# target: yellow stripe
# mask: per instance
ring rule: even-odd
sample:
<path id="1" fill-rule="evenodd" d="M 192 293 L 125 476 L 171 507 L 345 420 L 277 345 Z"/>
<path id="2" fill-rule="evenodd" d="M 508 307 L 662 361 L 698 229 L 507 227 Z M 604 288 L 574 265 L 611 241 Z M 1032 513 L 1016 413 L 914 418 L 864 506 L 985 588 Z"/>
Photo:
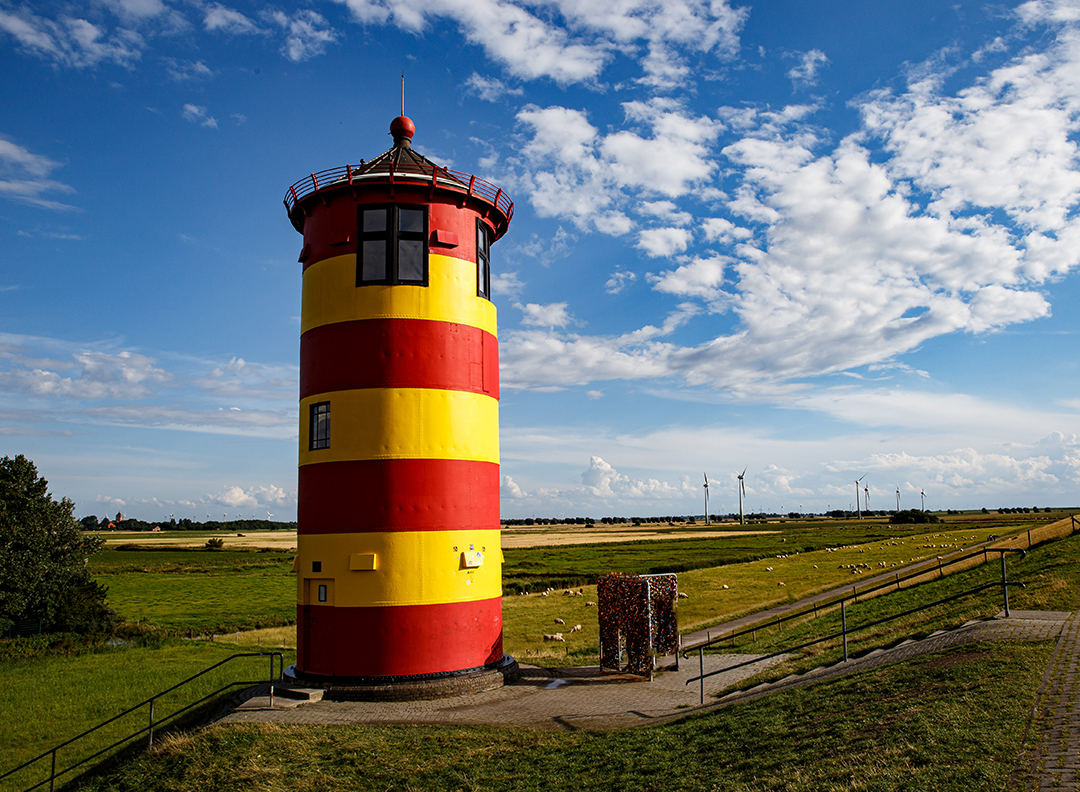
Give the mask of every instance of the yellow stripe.
<path id="1" fill-rule="evenodd" d="M 338 391 L 314 395 L 300 401 L 300 465 L 325 462 L 399 458 L 467 460 L 499 463 L 498 401 L 491 397 L 471 392 L 413 388 L 374 388 Z M 310 405 L 317 402 L 330 402 L 330 448 L 309 451 Z"/>
<path id="2" fill-rule="evenodd" d="M 501 597 L 500 530 L 474 530 L 466 531 L 376 532 L 364 533 L 304 535 L 298 537 L 299 570 L 297 584 L 298 604 L 304 604 L 305 579 L 333 580 L 334 607 L 380 607 L 465 602 Z M 350 570 L 350 557 L 369 554 L 375 555 L 375 570 Z M 462 553 L 483 554 L 483 565 L 467 569 L 462 562 Z M 313 572 L 312 561 L 321 562 L 321 571 Z"/>
<path id="3" fill-rule="evenodd" d="M 492 302 L 477 295 L 477 267 L 476 262 L 435 254 L 429 256 L 429 278 L 427 287 L 407 285 L 390 286 L 374 285 L 356 287 L 356 256 L 351 254 L 321 260 L 304 270 L 302 294 L 301 332 L 324 325 L 361 319 L 391 318 L 420 319 L 453 322 L 480 328 L 496 335 L 496 310 Z"/>

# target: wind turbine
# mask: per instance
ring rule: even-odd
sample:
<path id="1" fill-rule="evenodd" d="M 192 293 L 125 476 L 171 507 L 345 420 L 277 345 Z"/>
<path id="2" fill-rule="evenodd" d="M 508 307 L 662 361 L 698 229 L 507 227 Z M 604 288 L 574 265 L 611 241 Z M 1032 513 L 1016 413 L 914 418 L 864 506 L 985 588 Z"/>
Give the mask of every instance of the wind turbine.
<path id="1" fill-rule="evenodd" d="M 710 523 L 709 512 L 709 494 L 708 490 L 709 486 L 707 476 L 708 475 L 703 473 L 704 479 L 704 489 L 705 511 L 705 523 L 707 527 Z"/>
<path id="2" fill-rule="evenodd" d="M 900 510 L 900 489 L 897 484 L 896 491 L 896 511 L 899 512 Z"/>
<path id="3" fill-rule="evenodd" d="M 869 512 L 869 495 L 868 484 L 864 484 L 865 505 L 864 507 L 865 511 Z"/>
<path id="4" fill-rule="evenodd" d="M 738 475 L 739 512 L 740 518 L 740 526 L 745 524 L 743 505 L 743 501 L 745 493 L 745 489 L 744 478 L 747 466 L 742 473 Z"/>
<path id="5" fill-rule="evenodd" d="M 921 510 L 925 512 L 925 491 L 921 487 L 920 491 L 921 501 Z"/>
<path id="6" fill-rule="evenodd" d="M 858 479 L 854 480 L 855 486 L 856 496 L 857 518 L 861 520 L 862 518 L 862 510 L 860 506 L 860 483 L 867 474 L 865 474 Z"/>

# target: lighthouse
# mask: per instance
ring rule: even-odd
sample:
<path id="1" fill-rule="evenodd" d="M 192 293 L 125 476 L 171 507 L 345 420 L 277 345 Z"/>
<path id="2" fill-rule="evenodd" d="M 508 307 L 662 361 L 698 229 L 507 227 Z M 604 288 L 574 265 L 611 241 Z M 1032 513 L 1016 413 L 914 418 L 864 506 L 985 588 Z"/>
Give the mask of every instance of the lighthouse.
<path id="1" fill-rule="evenodd" d="M 500 188 L 478 177 L 440 167 L 413 150 L 414 122 L 402 115 L 390 123 L 393 147 L 371 160 L 309 175 L 289 188 L 284 200 L 290 221 L 303 236 L 300 365 L 297 585 L 297 663 L 289 672 L 299 680 L 364 689 L 412 690 L 419 698 L 499 685 L 515 663 L 502 651 L 502 629 L 498 411 L 499 385 L 496 309 L 491 301 L 490 246 L 507 232 L 514 204 Z"/>

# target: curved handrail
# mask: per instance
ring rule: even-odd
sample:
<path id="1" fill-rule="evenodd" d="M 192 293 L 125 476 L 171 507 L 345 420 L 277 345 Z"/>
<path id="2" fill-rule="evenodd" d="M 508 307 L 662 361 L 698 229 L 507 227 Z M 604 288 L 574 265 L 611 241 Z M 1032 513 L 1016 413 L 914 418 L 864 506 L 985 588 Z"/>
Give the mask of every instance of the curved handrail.
<path id="1" fill-rule="evenodd" d="M 502 189 L 488 181 L 474 175 L 441 167 L 433 168 L 401 163 L 389 168 L 380 168 L 365 172 L 359 170 L 363 165 L 348 165 L 313 173 L 289 186 L 283 201 L 290 216 L 296 206 L 306 198 L 325 189 L 349 187 L 367 182 L 387 180 L 391 182 L 405 181 L 427 184 L 477 197 L 491 204 L 509 220 L 513 217 L 514 203 Z"/>

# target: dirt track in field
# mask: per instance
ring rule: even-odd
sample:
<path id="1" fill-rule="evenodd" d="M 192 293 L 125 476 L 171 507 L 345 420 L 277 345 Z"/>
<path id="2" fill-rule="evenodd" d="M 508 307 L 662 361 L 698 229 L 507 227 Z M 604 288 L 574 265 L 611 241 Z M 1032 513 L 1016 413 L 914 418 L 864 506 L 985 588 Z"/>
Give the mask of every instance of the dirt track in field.
<path id="1" fill-rule="evenodd" d="M 504 529 L 502 533 L 502 545 L 503 549 L 644 541 L 655 541 L 668 539 L 711 538 L 721 539 L 738 536 L 776 533 L 776 531 L 673 531 L 645 526 L 639 529 L 595 530 L 522 529 L 518 528 Z M 225 539 L 225 548 L 270 548 L 283 551 L 296 548 L 297 536 L 296 531 L 273 531 L 249 532 L 242 536 L 225 532 L 190 532 L 171 531 L 158 533 L 102 532 L 108 549 L 124 544 L 134 544 L 150 547 L 198 548 L 203 546 L 208 537 Z"/>

